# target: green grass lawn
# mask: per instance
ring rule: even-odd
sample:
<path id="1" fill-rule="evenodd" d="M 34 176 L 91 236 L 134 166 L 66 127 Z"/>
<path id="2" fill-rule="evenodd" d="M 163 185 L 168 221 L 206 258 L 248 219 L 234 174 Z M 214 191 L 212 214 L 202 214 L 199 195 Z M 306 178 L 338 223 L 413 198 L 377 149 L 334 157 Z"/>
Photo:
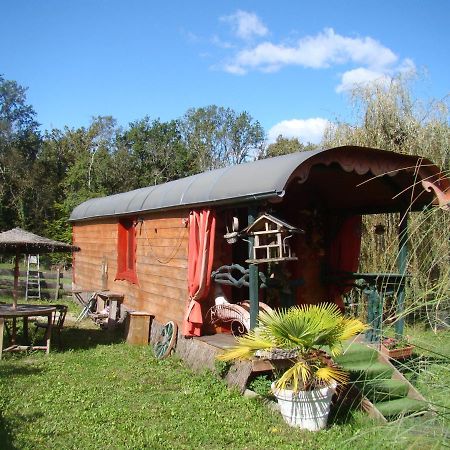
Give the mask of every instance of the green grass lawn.
<path id="1" fill-rule="evenodd" d="M 120 334 L 98 329 L 87 319 L 80 324 L 69 322 L 63 333 L 64 348 L 60 352 L 56 349 L 47 357 L 41 353 L 34 354 L 8 355 L 0 363 L 0 449 L 141 449 L 192 449 L 196 448 L 219 449 L 356 449 L 441 448 L 449 443 L 448 429 L 449 420 L 441 414 L 431 419 L 409 418 L 384 426 L 375 423 L 362 413 L 356 412 L 349 414 L 342 409 L 334 412 L 329 429 L 313 433 L 290 428 L 283 422 L 280 415 L 268 408 L 263 400 L 246 398 L 229 389 L 211 373 L 194 374 L 175 356 L 162 361 L 154 359 L 151 347 L 132 347 L 123 342 Z M 446 365 L 434 359 L 426 364 L 425 369 L 409 368 L 416 376 L 415 383 L 426 390 L 424 394 L 433 397 L 434 402 L 446 401 L 450 377 Z M 442 339 L 446 346 L 450 346 L 450 332 L 442 333 L 437 337 L 417 332 L 420 339 Z M 438 389 L 446 385 L 445 395 Z"/>

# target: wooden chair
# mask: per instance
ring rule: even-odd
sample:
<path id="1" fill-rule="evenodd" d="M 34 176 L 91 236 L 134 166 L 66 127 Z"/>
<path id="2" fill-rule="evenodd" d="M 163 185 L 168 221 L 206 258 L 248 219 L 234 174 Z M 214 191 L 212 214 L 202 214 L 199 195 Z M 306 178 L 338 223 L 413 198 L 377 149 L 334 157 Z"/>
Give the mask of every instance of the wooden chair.
<path id="1" fill-rule="evenodd" d="M 61 349 L 62 344 L 61 339 L 61 330 L 64 324 L 65 319 L 68 309 L 67 305 L 51 305 L 56 307 L 56 311 L 52 314 L 52 333 L 53 335 L 56 331 L 58 335 L 58 345 Z M 36 329 L 40 329 L 39 328 L 47 330 L 48 324 L 47 322 L 40 322 L 35 322 Z"/>

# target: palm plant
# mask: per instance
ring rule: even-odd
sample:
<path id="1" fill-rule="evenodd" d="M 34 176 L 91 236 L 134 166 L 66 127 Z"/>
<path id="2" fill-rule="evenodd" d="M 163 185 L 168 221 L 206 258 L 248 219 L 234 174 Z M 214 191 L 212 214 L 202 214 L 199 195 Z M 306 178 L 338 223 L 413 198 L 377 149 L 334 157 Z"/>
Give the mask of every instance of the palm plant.
<path id="1" fill-rule="evenodd" d="M 347 374 L 334 363 L 332 357 L 342 354 L 342 343 L 367 328 L 359 319 L 345 318 L 335 304 L 323 304 L 316 305 L 305 305 L 269 312 L 261 313 L 259 317 L 259 325 L 253 330 L 239 338 L 235 347 L 229 349 L 217 357 L 223 361 L 228 361 L 240 359 L 246 359 L 260 355 L 263 351 L 292 360 L 292 364 L 275 383 L 276 389 L 289 389 L 295 392 L 310 390 L 347 382 Z"/>

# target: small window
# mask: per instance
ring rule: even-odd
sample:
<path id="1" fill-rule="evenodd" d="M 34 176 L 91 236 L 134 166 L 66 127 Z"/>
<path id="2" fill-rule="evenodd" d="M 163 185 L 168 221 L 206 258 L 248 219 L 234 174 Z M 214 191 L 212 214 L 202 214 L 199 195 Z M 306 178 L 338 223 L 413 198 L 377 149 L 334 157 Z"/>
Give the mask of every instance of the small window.
<path id="1" fill-rule="evenodd" d="M 116 280 L 126 280 L 132 283 L 136 284 L 138 283 L 136 271 L 136 241 L 135 232 L 136 228 L 133 219 L 123 219 L 119 221 L 118 228 L 118 255 Z"/>

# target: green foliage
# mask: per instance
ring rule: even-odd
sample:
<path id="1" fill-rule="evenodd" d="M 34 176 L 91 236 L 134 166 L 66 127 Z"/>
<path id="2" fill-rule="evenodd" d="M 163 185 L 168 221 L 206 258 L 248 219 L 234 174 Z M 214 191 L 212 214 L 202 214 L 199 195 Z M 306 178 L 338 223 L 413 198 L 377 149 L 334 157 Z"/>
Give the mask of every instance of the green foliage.
<path id="1" fill-rule="evenodd" d="M 26 140 L 28 135 L 36 132 L 38 125 L 35 119 L 36 114 L 32 107 L 26 104 L 26 88 L 22 87 L 15 81 L 11 80 L 7 80 L 0 74 L 0 139 L 1 143 Z"/>
<path id="2" fill-rule="evenodd" d="M 192 108 L 187 111 L 181 121 L 182 136 L 186 146 L 194 155 L 198 172 L 244 162 L 255 156 L 261 151 L 264 141 L 264 131 L 259 122 L 254 120 L 247 112 L 237 113 L 232 109 L 212 105 L 202 108 Z"/>
<path id="3" fill-rule="evenodd" d="M 273 157 L 292 153 L 296 152 L 317 150 L 318 146 L 311 143 L 305 145 L 300 142 L 298 138 L 286 138 L 281 135 L 279 135 L 274 143 L 269 144 L 259 156 L 259 159 L 261 159 Z"/>
<path id="4" fill-rule="evenodd" d="M 229 370 L 231 366 L 232 365 L 228 362 L 217 360 L 214 363 L 215 372 L 216 372 L 219 377 L 225 377 Z"/>
<path id="5" fill-rule="evenodd" d="M 336 305 L 328 304 L 299 306 L 284 310 L 260 313 L 258 326 L 238 339 L 236 345 L 217 357 L 220 361 L 229 361 L 240 359 L 249 359 L 262 350 L 266 351 L 285 352 L 286 356 L 293 361 L 293 365 L 285 371 L 277 382 L 276 386 L 283 389 L 287 387 L 295 391 L 312 389 L 317 386 L 330 385 L 336 382 L 342 383 L 346 381 L 346 376 L 340 369 L 336 367 L 323 349 L 327 348 L 334 357 L 342 352 L 342 342 L 365 330 L 365 325 L 357 319 L 348 319 L 341 315 Z"/>
<path id="6" fill-rule="evenodd" d="M 355 123 L 351 125 L 344 122 L 338 123 L 329 128 L 325 136 L 324 143 L 326 147 L 349 144 L 354 145 L 369 146 L 402 153 L 422 155 L 429 158 L 440 167 L 448 170 L 450 147 L 450 128 L 447 121 L 448 113 L 448 104 L 444 101 L 432 101 L 427 104 L 412 96 L 412 83 L 415 77 L 410 74 L 404 74 L 392 80 L 390 84 L 376 82 L 355 87 L 350 93 L 351 105 Z"/>
<path id="7" fill-rule="evenodd" d="M 33 188 L 30 175 L 40 144 L 40 136 L 38 130 L 38 124 L 35 119 L 36 114 L 31 106 L 26 103 L 26 89 L 15 82 L 7 79 L 0 75 L 0 213 L 0 227 L 5 228 L 10 227 L 14 224 L 24 227 L 33 213 L 34 205 L 32 192 Z"/>
<path id="8" fill-rule="evenodd" d="M 188 152 L 187 148 L 181 138 L 180 125 L 178 121 L 162 122 L 158 119 L 152 121 L 147 117 L 142 120 L 131 123 L 128 130 L 121 135 L 118 140 L 119 150 L 115 157 L 126 163 L 127 171 L 119 179 L 127 184 L 129 189 L 162 183 L 193 174 L 194 164 L 192 152 Z M 126 190 L 122 184 L 119 189 Z"/>
<path id="9" fill-rule="evenodd" d="M 255 392 L 262 397 L 270 398 L 274 396 L 271 394 L 271 388 L 272 380 L 266 375 L 259 375 L 252 380 L 249 384 L 249 388 Z"/>

